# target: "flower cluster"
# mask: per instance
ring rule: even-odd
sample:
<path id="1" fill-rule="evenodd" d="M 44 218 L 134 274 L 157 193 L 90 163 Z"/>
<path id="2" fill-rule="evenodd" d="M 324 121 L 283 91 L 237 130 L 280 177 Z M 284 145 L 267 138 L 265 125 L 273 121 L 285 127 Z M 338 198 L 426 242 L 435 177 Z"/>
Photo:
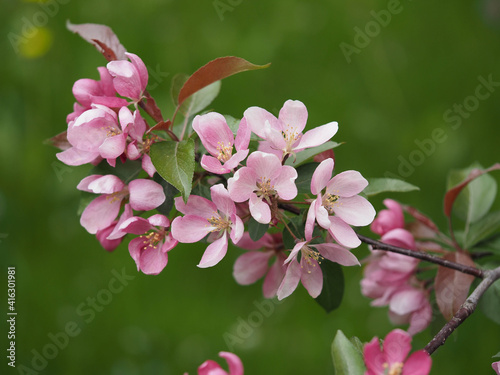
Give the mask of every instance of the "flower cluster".
<path id="1" fill-rule="evenodd" d="M 416 270 L 419 263 L 418 259 L 395 253 L 376 250 L 372 250 L 372 254 L 368 259 L 368 263 L 364 270 L 364 277 L 361 281 L 362 294 L 373 299 L 371 305 L 376 306 L 389 306 L 389 317 L 394 324 L 409 324 L 408 332 L 412 335 L 424 330 L 430 323 L 432 316 L 432 310 L 429 300 L 429 292 L 425 289 L 424 284 L 415 277 Z M 386 199 L 384 203 L 388 209 L 380 211 L 371 225 L 371 230 L 382 236 L 381 241 L 388 244 L 417 251 L 417 244 L 413 234 L 405 228 L 405 221 L 402 206 L 394 200 Z"/>
<path id="2" fill-rule="evenodd" d="M 336 133 L 339 127 L 334 121 L 305 132 L 308 113 L 304 103 L 294 100 L 286 100 L 277 117 L 262 108 L 252 107 L 244 111 L 236 131 L 231 130 L 224 116 L 213 111 L 191 118 L 193 132 L 189 137 L 201 141 L 196 149 L 205 150 L 198 153 L 199 167 L 193 180 L 194 185 L 209 186 L 210 196 L 195 195 L 172 197 L 168 208 L 167 196 L 150 155 L 151 144 L 165 141 L 163 129 L 149 126 L 141 112 L 150 97 L 146 90 L 148 75 L 145 65 L 137 55 L 126 53 L 127 60 L 115 60 L 99 68 L 100 80 L 82 79 L 74 83 L 73 92 L 76 99 L 74 110 L 68 117 L 67 142 L 57 157 L 68 165 L 94 164 L 107 172 L 92 174 L 81 181 L 77 189 L 99 195 L 87 205 L 81 216 L 81 224 L 89 233 L 94 234 L 105 249 L 112 252 L 127 235 L 136 235 L 129 243 L 129 251 L 139 270 L 147 274 L 159 274 L 168 263 L 168 253 L 179 243 L 195 243 L 205 239 L 208 245 L 198 265 L 202 268 L 216 266 L 227 254 L 229 242 L 249 251 L 239 257 L 234 266 L 234 277 L 240 284 L 249 284 L 266 275 L 263 287 L 264 295 L 269 298 L 276 296 L 281 299 L 291 294 L 301 282 L 314 299 L 322 292 L 323 276 L 320 264 L 323 258 L 347 266 L 360 264 L 350 250 L 361 243 L 351 226 L 365 226 L 372 222 L 375 212 L 370 203 L 358 194 L 369 184 L 357 171 L 346 171 L 332 177 L 334 165 L 333 152 L 323 153 L 319 164 L 310 164 L 315 168 L 308 191 L 301 200 L 310 207 L 303 214 L 307 218 L 299 231 L 291 231 L 285 212 L 299 193 L 296 182 L 298 173 L 294 163 L 299 152 L 326 144 Z M 141 164 L 141 170 L 123 178 L 118 169 L 133 162 Z M 285 246 L 282 234 L 286 230 L 296 241 L 293 246 Z M 265 228 L 258 238 L 249 234 L 249 225 Z M 175 142 L 179 140 L 170 129 L 168 134 Z M 322 229 L 324 234 L 313 234 L 316 227 Z"/>

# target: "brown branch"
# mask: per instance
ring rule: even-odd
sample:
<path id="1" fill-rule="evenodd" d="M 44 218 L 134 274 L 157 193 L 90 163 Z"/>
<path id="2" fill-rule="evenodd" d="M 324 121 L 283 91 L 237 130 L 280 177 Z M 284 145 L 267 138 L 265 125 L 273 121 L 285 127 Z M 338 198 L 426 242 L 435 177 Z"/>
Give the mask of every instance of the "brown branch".
<path id="1" fill-rule="evenodd" d="M 375 249 L 393 252 L 405 255 L 433 263 L 465 273 L 480 278 L 484 278 L 485 271 L 477 268 L 450 261 L 421 251 L 417 251 L 398 247 L 381 242 L 359 234 L 358 237 L 361 241 L 370 245 Z"/>
<path id="2" fill-rule="evenodd" d="M 486 291 L 496 280 L 500 279 L 500 267 L 493 270 L 483 270 L 484 278 L 454 315 L 450 321 L 445 324 L 445 325 L 426 346 L 424 350 L 430 355 L 438 348 L 445 343 L 447 339 L 454 331 L 461 324 L 475 311 L 479 300 Z"/>

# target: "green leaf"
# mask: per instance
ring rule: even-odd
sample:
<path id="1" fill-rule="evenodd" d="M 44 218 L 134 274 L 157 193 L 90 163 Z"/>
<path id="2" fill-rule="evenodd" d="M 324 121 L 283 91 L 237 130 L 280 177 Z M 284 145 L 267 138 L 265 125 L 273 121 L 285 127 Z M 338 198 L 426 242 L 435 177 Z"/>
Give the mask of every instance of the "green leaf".
<path id="1" fill-rule="evenodd" d="M 261 224 L 251 217 L 248 223 L 248 229 L 250 237 L 253 241 L 258 241 L 267 231 L 269 227 L 269 224 Z"/>
<path id="2" fill-rule="evenodd" d="M 361 341 L 357 336 L 354 336 L 350 338 L 351 343 L 355 346 L 356 350 L 362 355 L 363 355 L 364 348 L 364 344 Z"/>
<path id="3" fill-rule="evenodd" d="M 201 89 L 191 96 L 185 100 L 179 108 L 179 110 L 185 117 L 189 117 L 201 111 L 210 105 L 220 92 L 221 81 L 217 81 Z"/>
<path id="4" fill-rule="evenodd" d="M 369 185 L 363 190 L 367 197 L 386 192 L 408 192 L 417 190 L 421 190 L 416 186 L 401 180 L 389 178 L 368 178 Z"/>
<path id="5" fill-rule="evenodd" d="M 500 325 L 500 280 L 498 280 L 489 287 L 480 300 L 479 306 L 483 313 L 490 319 L 496 323 Z M 499 264 L 493 264 L 491 263 L 484 266 L 484 268 L 493 269 L 499 266 Z"/>
<path id="6" fill-rule="evenodd" d="M 157 207 L 157 211 L 163 215 L 168 216 L 174 205 L 174 200 L 175 196 L 179 193 L 179 190 L 163 179 L 159 174 L 155 174 L 153 178 L 155 182 L 159 183 L 163 187 L 166 198 L 163 204 Z"/>
<path id="7" fill-rule="evenodd" d="M 309 160 L 311 158 L 320 153 L 337 147 L 343 143 L 332 142 L 334 141 L 328 141 L 322 145 L 312 148 L 306 149 L 297 153 L 295 158 L 292 156 L 286 160 L 285 164 L 290 166 L 297 167 Z"/>
<path id="8" fill-rule="evenodd" d="M 339 264 L 324 259 L 320 265 L 323 275 L 323 286 L 321 294 L 315 299 L 323 308 L 328 313 L 336 309 L 340 306 L 344 292 L 344 278 L 342 268 Z"/>
<path id="9" fill-rule="evenodd" d="M 451 171 L 448 177 L 447 185 L 448 190 L 445 196 L 445 215 L 450 216 L 452 208 L 454 213 L 459 217 L 466 222 L 466 226 L 475 222 L 482 218 L 490 209 L 496 197 L 497 187 L 496 181 L 486 173 L 493 170 L 499 169 L 500 165 L 495 165 L 484 171 L 480 164 L 475 164 L 470 167 L 465 169 Z"/>
<path id="10" fill-rule="evenodd" d="M 195 166 L 194 143 L 193 139 L 188 139 L 178 142 L 170 141 L 166 141 L 153 144 L 150 149 L 150 156 L 157 171 L 164 179 L 180 191 L 184 200 L 187 201 L 191 191 Z"/>
<path id="11" fill-rule="evenodd" d="M 187 98 L 208 85 L 237 73 L 245 71 L 266 68 L 271 64 L 261 65 L 256 65 L 251 63 L 244 59 L 232 56 L 218 58 L 209 62 L 191 75 L 180 89 L 177 102 L 180 106 Z"/>
<path id="12" fill-rule="evenodd" d="M 317 167 L 319 163 L 312 162 L 314 163 L 309 163 L 301 165 L 296 169 L 298 176 L 295 182 L 298 190 L 298 194 L 307 194 L 311 193 L 311 182 L 312 176 Z"/>
<path id="13" fill-rule="evenodd" d="M 478 221 L 471 225 L 466 237 L 464 241 L 464 245 L 465 249 L 468 249 L 480 242 L 495 234 L 500 231 L 500 211 L 496 211 L 490 213 Z"/>
<path id="14" fill-rule="evenodd" d="M 336 375 L 363 375 L 366 369 L 364 363 L 362 354 L 358 350 L 344 334 L 341 330 L 338 330 L 332 344 L 331 351 L 333 363 Z"/>
<path id="15" fill-rule="evenodd" d="M 483 241 L 482 241 L 474 246 L 472 250 L 476 252 L 482 251 L 491 252 L 497 255 L 500 255 L 500 234 L 498 234 L 490 237 Z"/>

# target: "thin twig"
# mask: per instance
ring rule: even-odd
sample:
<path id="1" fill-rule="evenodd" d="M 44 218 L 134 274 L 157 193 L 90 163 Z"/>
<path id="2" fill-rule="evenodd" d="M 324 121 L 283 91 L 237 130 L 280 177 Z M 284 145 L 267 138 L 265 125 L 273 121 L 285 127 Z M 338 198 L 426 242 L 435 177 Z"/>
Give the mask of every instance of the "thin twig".
<path id="1" fill-rule="evenodd" d="M 500 267 L 493 270 L 484 270 L 484 278 L 478 286 L 474 290 L 454 315 L 450 321 L 445 324 L 445 325 L 426 346 L 424 350 L 430 355 L 438 348 L 445 343 L 447 339 L 454 331 L 461 324 L 475 311 L 479 300 L 486 291 L 496 280 L 500 279 Z"/>
<path id="2" fill-rule="evenodd" d="M 399 247 L 380 242 L 365 236 L 358 234 L 357 236 L 361 241 L 370 245 L 375 249 L 393 252 L 405 255 L 433 263 L 465 273 L 480 278 L 484 278 L 484 270 L 454 262 L 429 254 L 425 252 L 412 250 Z"/>

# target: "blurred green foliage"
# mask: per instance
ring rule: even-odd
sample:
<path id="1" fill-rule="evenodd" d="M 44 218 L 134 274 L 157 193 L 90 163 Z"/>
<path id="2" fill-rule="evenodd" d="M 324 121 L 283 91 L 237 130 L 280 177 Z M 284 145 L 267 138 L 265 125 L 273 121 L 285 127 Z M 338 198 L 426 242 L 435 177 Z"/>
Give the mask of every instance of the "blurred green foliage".
<path id="1" fill-rule="evenodd" d="M 228 350 L 223 333 L 234 333 L 262 301 L 261 283 L 247 287 L 238 286 L 232 278 L 232 264 L 241 251 L 233 248 L 218 266 L 208 270 L 196 268 L 204 247 L 180 246 L 170 252 L 169 266 L 157 277 L 139 275 L 124 243 L 110 255 L 79 224 L 77 183 L 90 171 L 88 167 L 67 168 L 54 157 L 57 151 L 42 141 L 66 129 L 65 115 L 73 109 L 72 85 L 77 78 L 98 78 L 96 68 L 106 63 L 93 47 L 65 29 L 65 22 L 108 24 L 128 50 L 141 56 L 150 70 L 149 90 L 168 117 L 173 110 L 169 95 L 171 78 L 178 73 L 190 74 L 216 56 L 237 55 L 257 64 L 273 63 L 269 69 L 243 73 L 223 81 L 220 96 L 210 105 L 214 110 L 239 118 L 245 109 L 256 104 L 276 114 L 286 99 L 299 99 L 308 106 L 310 127 L 338 120 L 340 129 L 333 140 L 346 143 L 335 150 L 337 171 L 357 169 L 366 177 L 382 177 L 388 172 L 420 187 L 421 191 L 391 196 L 432 216 L 443 229 L 445 225 L 442 207 L 447 171 L 479 162 L 485 167 L 499 161 L 500 90 L 494 87 L 488 99 L 472 99 L 482 78 L 500 82 L 500 5 L 498 0 L 452 2 L 400 1 L 398 11 L 376 34 L 375 15 L 389 8 L 386 1 L 361 0 L 357 2 L 305 1 L 219 0 L 230 8 L 220 16 L 212 1 L 132 0 L 27 2 L 12 0 L 2 2 L 1 22 L 0 151 L 0 257 L 5 281 L 7 264 L 17 266 L 17 364 L 30 366 L 35 351 L 41 352 L 50 341 L 49 335 L 63 331 L 68 322 L 75 322 L 81 330 L 47 364 L 43 374 L 167 374 L 196 373 L 196 367 L 208 358 L 216 360 L 218 351 Z M 344 269 L 347 286 L 341 308 L 328 315 L 300 288 L 282 303 L 245 339 L 232 349 L 243 360 L 247 374 L 333 374 L 329 348 L 337 329 L 368 342 L 375 335 L 383 338 L 391 328 L 385 308 L 372 308 L 360 292 L 361 267 Z M 500 328 L 478 311 L 433 356 L 433 374 L 490 374 L 492 358 L 500 349 Z M 87 300 L 103 294 L 113 276 L 113 269 L 136 277 L 93 316 L 78 314 L 77 309 L 88 309 Z M 362 30 L 371 22 L 369 44 L 350 56 L 349 64 L 339 46 L 342 42 L 355 46 L 356 27 Z M 447 122 L 443 116 L 457 104 L 465 105 L 475 109 Z M 433 336 L 427 331 L 414 337 L 414 348 L 422 348 Z M 385 195 L 371 199 L 378 211 Z M 35 21 L 41 28 L 34 32 L 25 26 Z M 353 251 L 361 257 L 367 254 L 366 246 Z M 437 330 L 443 320 L 437 316 L 431 328 Z M 419 144 L 427 145 L 419 159 Z M 0 291 L 5 297 L 6 282 L 1 283 Z M 2 348 L 7 342 L 6 335 L 2 334 Z"/>

